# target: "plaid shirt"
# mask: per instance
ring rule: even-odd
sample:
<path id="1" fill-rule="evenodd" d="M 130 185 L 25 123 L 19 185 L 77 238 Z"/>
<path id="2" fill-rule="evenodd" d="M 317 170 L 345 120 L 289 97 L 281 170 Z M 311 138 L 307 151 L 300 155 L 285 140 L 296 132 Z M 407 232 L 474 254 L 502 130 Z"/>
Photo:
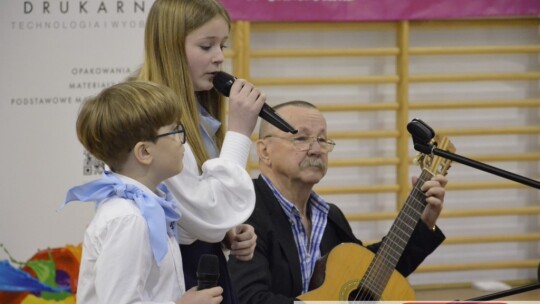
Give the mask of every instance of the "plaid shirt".
<path id="1" fill-rule="evenodd" d="M 304 225 L 302 224 L 299 210 L 276 189 L 269 179 L 262 175 L 263 179 L 268 185 L 276 197 L 289 220 L 292 230 L 298 253 L 302 278 L 302 294 L 308 291 L 310 281 L 317 261 L 320 257 L 320 245 L 327 222 L 327 218 L 329 210 L 329 204 L 314 192 L 311 192 L 308 205 L 312 228 L 310 240 L 307 239 L 307 234 Z"/>

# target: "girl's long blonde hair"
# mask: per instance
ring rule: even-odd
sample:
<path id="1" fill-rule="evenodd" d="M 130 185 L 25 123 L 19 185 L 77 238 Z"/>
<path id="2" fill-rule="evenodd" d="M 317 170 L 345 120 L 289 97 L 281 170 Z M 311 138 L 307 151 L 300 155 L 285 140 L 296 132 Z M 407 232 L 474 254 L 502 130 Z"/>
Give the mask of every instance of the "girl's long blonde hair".
<path id="1" fill-rule="evenodd" d="M 144 62 L 136 78 L 147 80 L 166 85 L 180 96 L 185 96 L 186 102 L 182 102 L 182 116 L 181 120 L 189 136 L 187 140 L 195 156 L 200 171 L 202 164 L 209 158 L 199 128 L 199 112 L 197 106 L 198 101 L 214 117 L 223 123 L 218 130 L 215 139 L 217 146 L 221 147 L 226 129 L 224 125 L 226 110 L 224 99 L 215 89 L 205 92 L 195 92 L 189 69 L 185 48 L 186 36 L 217 16 L 221 16 L 231 27 L 231 20 L 229 14 L 219 2 L 214 0 L 155 0 L 147 18 L 145 32 L 145 53 Z"/>

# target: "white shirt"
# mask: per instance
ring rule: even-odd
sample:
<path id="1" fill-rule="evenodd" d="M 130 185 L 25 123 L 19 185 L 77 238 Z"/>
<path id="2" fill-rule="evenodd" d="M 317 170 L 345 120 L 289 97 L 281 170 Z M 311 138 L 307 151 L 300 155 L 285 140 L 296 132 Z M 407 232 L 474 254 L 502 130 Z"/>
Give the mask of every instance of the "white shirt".
<path id="1" fill-rule="evenodd" d="M 199 174 L 196 159 L 189 145 L 185 143 L 184 162 L 184 167 L 181 173 L 168 179 L 165 183 L 179 204 L 179 209 L 183 217 L 178 223 L 179 227 L 178 240 L 181 244 L 190 244 L 197 240 L 213 243 L 222 241 L 227 231 L 247 220 L 253 211 L 255 204 L 255 194 L 251 177 L 245 169 L 251 145 L 251 138 L 236 132 L 227 131 L 219 157 L 208 160 L 202 165 L 202 174 Z"/>
<path id="2" fill-rule="evenodd" d="M 175 303 L 185 291 L 185 287 L 183 275 L 182 260 L 178 244 L 174 237 L 168 237 L 168 252 L 162 261 L 161 266 L 157 265 L 151 249 L 147 225 L 146 221 L 133 201 L 122 198 L 114 197 L 100 204 L 92 221 L 85 232 L 78 284 L 77 297 L 77 304 L 92 303 L 118 304 L 127 303 Z M 143 185 L 133 180 L 123 176 L 117 175 L 126 183 L 134 184 L 148 192 L 153 193 Z"/>

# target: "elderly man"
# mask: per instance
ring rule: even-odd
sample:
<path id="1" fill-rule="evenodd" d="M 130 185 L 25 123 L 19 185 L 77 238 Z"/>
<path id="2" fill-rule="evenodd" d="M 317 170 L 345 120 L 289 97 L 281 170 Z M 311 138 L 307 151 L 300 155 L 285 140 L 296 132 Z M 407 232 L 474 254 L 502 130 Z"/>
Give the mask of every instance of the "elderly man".
<path id="1" fill-rule="evenodd" d="M 256 208 L 247 222 L 253 226 L 258 237 L 254 256 L 251 261 L 240 261 L 232 256 L 229 261 L 229 267 L 234 285 L 242 304 L 271 303 L 281 304 L 291 303 L 300 295 L 308 291 L 316 260 L 330 252 L 334 247 L 344 242 L 363 243 L 355 237 L 349 224 L 340 209 L 335 205 L 327 202 L 313 191 L 313 187 L 325 176 L 327 170 L 328 154 L 333 150 L 335 143 L 327 137 L 327 123 L 321 112 L 313 104 L 303 101 L 292 101 L 273 107 L 279 114 L 300 131 L 295 135 L 283 132 L 263 121 L 260 127 L 259 139 L 256 144 L 261 174 L 254 182 L 256 194 Z M 427 205 L 396 267 L 402 275 L 407 276 L 415 270 L 418 266 L 445 238 L 441 231 L 435 227 L 435 223 L 442 209 L 446 179 L 442 176 L 437 176 L 422 185 L 421 190 L 425 193 Z M 366 247 L 375 253 L 381 243 L 377 243 Z"/>

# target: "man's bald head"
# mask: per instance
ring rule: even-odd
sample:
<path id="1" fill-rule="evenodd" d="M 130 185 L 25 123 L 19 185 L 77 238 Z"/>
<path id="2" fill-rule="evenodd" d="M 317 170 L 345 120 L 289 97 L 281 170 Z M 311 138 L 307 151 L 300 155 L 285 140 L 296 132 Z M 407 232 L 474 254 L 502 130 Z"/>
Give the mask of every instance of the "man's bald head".
<path id="1" fill-rule="evenodd" d="M 273 107 L 273 108 L 279 115 L 280 109 L 287 107 L 292 107 L 290 106 L 298 107 L 302 107 L 306 108 L 317 109 L 317 107 L 313 104 L 309 102 L 300 100 L 292 100 L 294 101 L 290 101 L 279 104 Z M 266 121 L 265 120 L 261 120 L 259 131 L 259 138 L 261 139 L 267 136 L 273 128 L 278 129 Z"/>

